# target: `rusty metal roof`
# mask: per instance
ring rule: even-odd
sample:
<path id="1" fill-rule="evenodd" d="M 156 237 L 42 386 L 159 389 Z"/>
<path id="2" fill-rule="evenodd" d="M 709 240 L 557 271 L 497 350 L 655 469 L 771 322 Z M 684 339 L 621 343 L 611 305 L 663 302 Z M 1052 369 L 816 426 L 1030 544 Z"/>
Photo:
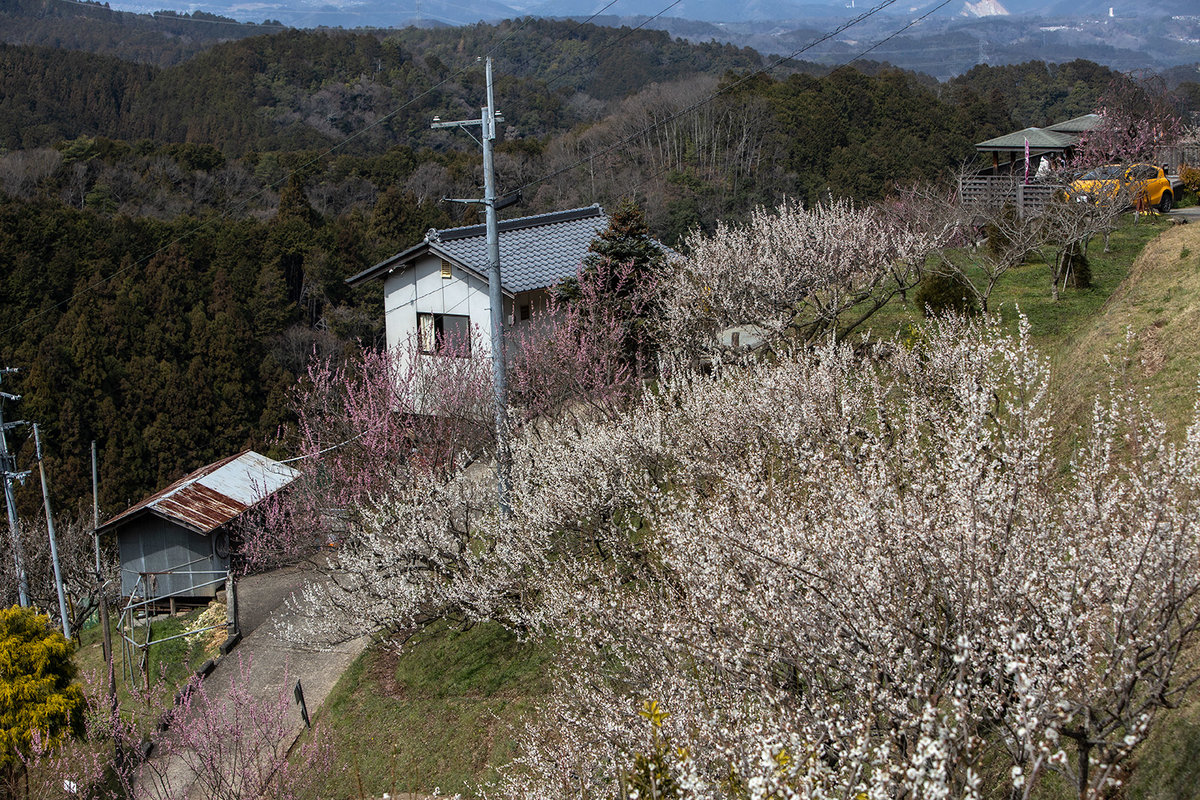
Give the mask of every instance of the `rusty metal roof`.
<path id="1" fill-rule="evenodd" d="M 291 482 L 299 475 L 298 471 L 255 452 L 247 450 L 203 467 L 150 496 L 103 524 L 97 531 L 104 534 L 145 513 L 151 513 L 173 521 L 199 533 L 208 534 Z"/>

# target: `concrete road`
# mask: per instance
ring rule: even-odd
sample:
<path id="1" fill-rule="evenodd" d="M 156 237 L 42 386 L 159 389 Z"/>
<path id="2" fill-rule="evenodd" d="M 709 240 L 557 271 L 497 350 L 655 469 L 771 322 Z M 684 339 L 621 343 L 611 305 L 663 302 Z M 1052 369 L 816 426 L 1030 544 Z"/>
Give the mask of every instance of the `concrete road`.
<path id="1" fill-rule="evenodd" d="M 309 580 L 322 580 L 319 574 L 288 568 L 244 578 L 238 584 L 239 616 L 244 638 L 230 654 L 221 660 L 205 682 L 206 692 L 213 702 L 229 702 L 231 682 L 241 684 L 245 673 L 245 682 L 256 701 L 268 704 L 278 699 L 282 691 L 290 699 L 297 681 L 301 682 L 309 715 L 313 718 L 340 677 L 367 645 L 368 636 L 334 647 L 318 647 L 292 641 L 286 636 L 288 626 L 297 616 L 288 600 L 299 592 Z M 155 764 L 157 770 L 166 775 L 173 797 L 185 797 L 191 800 L 208 800 L 209 791 L 199 783 L 182 759 L 174 758 Z M 299 707 L 293 700 L 288 703 L 287 734 L 283 742 L 289 747 L 304 729 Z M 144 785 L 138 796 L 157 798 L 160 793 Z M 176 724 L 188 725 L 187 719 Z"/>

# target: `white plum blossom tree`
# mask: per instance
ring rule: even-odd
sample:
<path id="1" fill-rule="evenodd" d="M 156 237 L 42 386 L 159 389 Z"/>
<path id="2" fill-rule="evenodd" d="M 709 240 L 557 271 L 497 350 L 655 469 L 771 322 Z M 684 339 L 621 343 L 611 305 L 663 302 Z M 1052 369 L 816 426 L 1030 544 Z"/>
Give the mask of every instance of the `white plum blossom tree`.
<path id="1" fill-rule="evenodd" d="M 918 284 L 926 256 L 936 245 L 934 239 L 903 216 L 878 206 L 857 207 L 844 200 L 807 209 L 796 203 L 788 203 L 775 210 L 757 209 L 745 225 L 721 222 L 711 237 L 697 232 L 684 243 L 688 259 L 668 262 L 660 279 L 659 296 L 663 345 L 667 350 L 692 356 L 711 354 L 723 329 L 746 327 L 770 346 L 789 338 L 813 343 L 830 334 L 845 338 L 894 296 Z"/>
<path id="2" fill-rule="evenodd" d="M 1193 426 L 1186 443 L 1170 446 L 1136 394 L 1118 385 L 1096 408 L 1093 433 L 1064 475 L 1052 455 L 1047 364 L 1022 337 L 1007 338 L 993 326 L 942 320 L 914 348 L 880 347 L 864 360 L 845 345 L 829 344 L 771 364 L 672 381 L 619 424 L 571 436 L 577 457 L 555 453 L 550 466 L 522 473 L 525 524 L 534 529 L 586 527 L 600 557 L 549 571 L 536 624 L 569 645 L 558 696 L 531 725 L 523 770 L 514 770 L 510 788 L 516 796 L 558 796 L 565 774 L 586 790 L 611 792 L 623 770 L 633 780 L 657 751 L 659 776 L 688 796 L 980 797 L 1000 760 L 1012 792 L 1024 797 L 1050 769 L 1067 775 L 1083 798 L 1103 796 L 1155 714 L 1194 683 L 1197 671 L 1180 656 L 1197 631 L 1197 490 L 1200 428 Z M 571 509 L 547 502 L 558 486 L 573 486 Z M 636 724 L 650 702 L 656 710 L 649 727 Z M 527 466 L 543 462 L 526 450 Z"/>
<path id="3" fill-rule="evenodd" d="M 496 513 L 483 399 L 488 395 L 486 366 L 461 358 L 452 380 L 428 382 L 386 366 L 360 375 L 315 371 L 301 423 L 315 509 L 324 497 L 345 500 L 347 528 L 323 565 L 331 580 L 312 584 L 306 637 L 408 632 L 433 619 L 488 620 L 555 644 L 560 663 L 555 693 L 528 721 L 523 753 L 497 790 L 521 798 L 580 796 L 869 798 L 1029 797 L 1054 772 L 1071 782 L 1082 800 L 1101 797 L 1118 781 L 1158 710 L 1176 702 L 1200 674 L 1185 654 L 1200 624 L 1200 413 L 1182 442 L 1170 442 L 1119 362 L 1069 462 L 1057 457 L 1048 361 L 1029 344 L 1028 323 L 1007 334 L 996 319 L 935 318 L 901 342 L 850 341 L 849 334 L 891 297 L 915 285 L 931 252 L 954 238 L 954 220 L 933 231 L 921 208 L 899 201 L 890 208 L 788 206 L 688 242 L 689 259 L 665 265 L 655 284 L 661 351 L 673 366 L 639 394 L 634 374 L 614 369 L 623 339 L 603 315 L 588 314 L 547 329 L 553 347 L 517 361 L 528 406 L 512 412 L 509 513 Z M 754 326 L 769 357 L 724 359 L 719 336 L 733 326 Z M 433 385 L 442 413 L 427 417 L 396 401 Z M 618 387 L 606 387 L 602 375 L 624 375 Z"/>

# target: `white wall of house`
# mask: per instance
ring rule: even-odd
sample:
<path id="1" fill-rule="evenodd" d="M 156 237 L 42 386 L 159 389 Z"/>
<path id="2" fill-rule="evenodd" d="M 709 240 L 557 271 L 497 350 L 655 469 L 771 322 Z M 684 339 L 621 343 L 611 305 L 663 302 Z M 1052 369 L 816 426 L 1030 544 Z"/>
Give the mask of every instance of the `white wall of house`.
<path id="1" fill-rule="evenodd" d="M 384 302 L 387 346 L 390 350 L 402 352 L 410 348 L 417 335 L 418 326 L 417 317 L 422 313 L 468 316 L 476 335 L 472 346 L 479 355 L 490 355 L 490 302 L 487 282 L 466 270 L 451 266 L 450 277 L 443 277 L 441 259 L 435 255 L 427 255 L 417 259 L 413 266 L 388 275 L 384 282 Z M 506 318 L 512 313 L 512 300 L 504 298 Z"/>
<path id="2" fill-rule="evenodd" d="M 441 259 L 435 255 L 427 255 L 417 259 L 414 265 L 386 276 L 384 283 L 384 303 L 387 347 L 394 352 L 406 353 L 412 348 L 418 334 L 418 314 L 448 314 L 468 316 L 476 334 L 472 345 L 476 355 L 489 356 L 491 351 L 490 304 L 487 282 L 470 272 L 452 265 L 450 278 L 442 277 Z M 537 289 L 504 298 L 504 321 L 506 330 L 518 332 L 538 323 L 548 310 L 550 293 L 545 289 Z M 528 309 L 529 319 L 522 319 L 524 309 Z"/>

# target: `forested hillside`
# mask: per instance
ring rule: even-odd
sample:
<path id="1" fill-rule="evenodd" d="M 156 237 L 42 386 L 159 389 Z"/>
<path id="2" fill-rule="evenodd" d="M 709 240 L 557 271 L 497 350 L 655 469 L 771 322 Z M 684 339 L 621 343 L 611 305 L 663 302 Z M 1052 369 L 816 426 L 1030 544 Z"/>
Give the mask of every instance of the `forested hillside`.
<path id="1" fill-rule="evenodd" d="M 191 14 L 163 11 L 150 15 L 111 10 L 107 4 L 88 0 L 0 0 L 0 43 L 43 46 L 116 56 L 126 60 L 167 66 L 188 59 L 218 42 L 282 30 L 278 22 L 266 21 L 260 26 L 198 11 Z"/>
<path id="2" fill-rule="evenodd" d="M 109 513 L 203 463 L 249 445 L 269 449 L 289 423 L 288 394 L 314 348 L 334 355 L 356 337 L 374 343 L 383 324 L 378 294 L 347 291 L 343 278 L 420 239 L 427 228 L 474 222 L 475 209 L 439 203 L 442 197 L 478 197 L 482 181 L 477 145 L 461 133 L 429 130 L 431 118 L 473 118 L 484 98 L 475 56 L 493 50 L 504 129 L 496 160 L 500 193 L 520 191 L 524 201 L 504 214 L 517 216 L 632 197 L 641 202 L 656 236 L 675 245 L 683 234 L 791 197 L 812 203 L 838 197 L 873 202 L 902 184 L 951 176 L 973 154 L 972 143 L 1025 124 L 1015 116 L 1081 114 L 1112 77 L 1106 69 L 1082 63 L 1060 68 L 1026 64 L 1024 85 L 1002 69 L 980 68 L 948 86 L 877 64 L 828 72 L 803 63 L 755 75 L 765 62 L 757 53 L 716 44 L 693 46 L 659 32 L 529 20 L 492 26 L 388 34 L 288 31 L 216 44 L 170 67 L 39 45 L 0 45 L 0 364 L 24 370 L 10 385 L 26 399 L 9 413 L 44 424 L 58 507 L 73 509 L 88 493 L 88 446 L 97 438 L 102 462 L 101 504 Z M 1031 111 L 1032 75 L 1042 75 L 1061 100 Z M 37 506 L 36 488 L 27 486 L 20 501 L 27 510 Z M 20 460 L 27 465 L 33 448 L 20 441 Z"/>

